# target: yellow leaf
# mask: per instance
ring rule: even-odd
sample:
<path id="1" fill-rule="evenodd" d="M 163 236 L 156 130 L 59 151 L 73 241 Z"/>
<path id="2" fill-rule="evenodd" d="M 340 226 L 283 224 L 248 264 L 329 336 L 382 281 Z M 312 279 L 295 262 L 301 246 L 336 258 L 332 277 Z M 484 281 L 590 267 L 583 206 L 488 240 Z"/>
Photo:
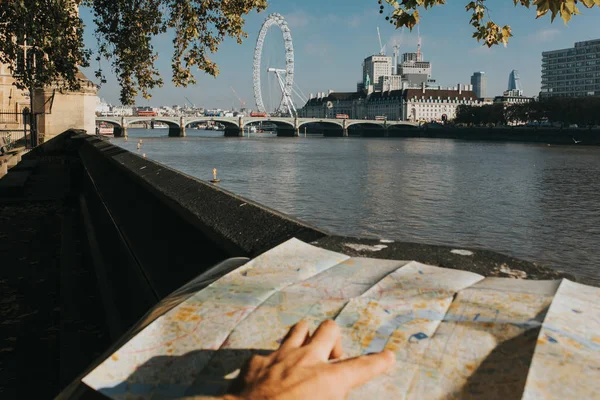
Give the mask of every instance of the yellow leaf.
<path id="1" fill-rule="evenodd" d="M 561 17 L 566 25 L 571 18 L 571 14 L 568 11 L 564 10 L 561 10 Z"/>

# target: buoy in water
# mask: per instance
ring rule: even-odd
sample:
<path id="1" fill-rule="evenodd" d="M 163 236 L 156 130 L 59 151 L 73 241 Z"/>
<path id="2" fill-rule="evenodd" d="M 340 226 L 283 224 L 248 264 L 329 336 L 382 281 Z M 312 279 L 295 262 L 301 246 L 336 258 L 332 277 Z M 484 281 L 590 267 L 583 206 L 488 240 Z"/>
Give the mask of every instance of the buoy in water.
<path id="1" fill-rule="evenodd" d="M 146 158 L 146 154 L 144 152 L 142 155 L 143 158 Z"/>
<path id="2" fill-rule="evenodd" d="M 140 150 L 141 146 L 141 145 L 139 142 L 137 145 L 137 150 Z"/>
<path id="3" fill-rule="evenodd" d="M 142 144 L 143 142 L 143 141 L 141 138 L 139 141 L 139 144 Z"/>
<path id="4" fill-rule="evenodd" d="M 221 181 L 218 179 L 217 178 L 217 169 L 215 168 L 214 167 L 212 171 L 213 173 L 213 179 L 209 181 L 212 183 L 217 183 Z"/>

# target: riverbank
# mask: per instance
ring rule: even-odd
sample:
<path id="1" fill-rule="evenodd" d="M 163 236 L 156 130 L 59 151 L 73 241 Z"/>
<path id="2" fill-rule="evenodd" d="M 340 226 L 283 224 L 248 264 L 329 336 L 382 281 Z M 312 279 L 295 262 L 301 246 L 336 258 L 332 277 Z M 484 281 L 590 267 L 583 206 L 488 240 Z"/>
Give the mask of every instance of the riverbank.
<path id="1" fill-rule="evenodd" d="M 398 129 L 390 128 L 388 131 L 388 137 L 419 138 L 454 139 L 460 140 L 475 141 L 513 142 L 532 143 L 538 143 L 556 145 L 600 146 L 600 129 L 578 129 L 538 128 L 528 127 L 498 128 L 476 127 L 472 128 L 466 127 L 447 127 L 442 126 L 438 127 L 411 129 Z M 373 135 L 373 131 L 368 134 Z"/>

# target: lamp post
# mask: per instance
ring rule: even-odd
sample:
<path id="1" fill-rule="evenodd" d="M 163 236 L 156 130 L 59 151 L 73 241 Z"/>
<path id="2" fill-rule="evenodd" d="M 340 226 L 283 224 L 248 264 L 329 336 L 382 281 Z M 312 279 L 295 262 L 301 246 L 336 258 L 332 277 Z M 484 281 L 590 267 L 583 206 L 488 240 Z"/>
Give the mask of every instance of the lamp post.
<path id="1" fill-rule="evenodd" d="M 27 44 L 27 37 L 25 34 L 23 45 L 19 45 L 23 51 L 23 75 L 28 74 L 29 76 L 28 82 L 30 98 L 30 126 L 31 148 L 35 147 L 37 144 L 37 123 L 34 111 L 35 68 L 36 68 L 35 52 L 33 52 L 30 63 L 28 59 L 28 50 L 35 48 Z"/>

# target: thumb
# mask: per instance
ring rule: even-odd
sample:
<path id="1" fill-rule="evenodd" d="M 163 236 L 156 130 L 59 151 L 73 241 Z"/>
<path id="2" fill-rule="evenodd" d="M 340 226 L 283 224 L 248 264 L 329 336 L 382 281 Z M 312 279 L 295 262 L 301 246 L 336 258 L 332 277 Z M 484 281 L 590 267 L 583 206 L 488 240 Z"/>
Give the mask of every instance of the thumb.
<path id="1" fill-rule="evenodd" d="M 358 357 L 342 361 L 331 365 L 334 373 L 345 386 L 350 390 L 362 385 L 388 370 L 395 362 L 395 354 L 387 349 L 382 352 Z"/>

